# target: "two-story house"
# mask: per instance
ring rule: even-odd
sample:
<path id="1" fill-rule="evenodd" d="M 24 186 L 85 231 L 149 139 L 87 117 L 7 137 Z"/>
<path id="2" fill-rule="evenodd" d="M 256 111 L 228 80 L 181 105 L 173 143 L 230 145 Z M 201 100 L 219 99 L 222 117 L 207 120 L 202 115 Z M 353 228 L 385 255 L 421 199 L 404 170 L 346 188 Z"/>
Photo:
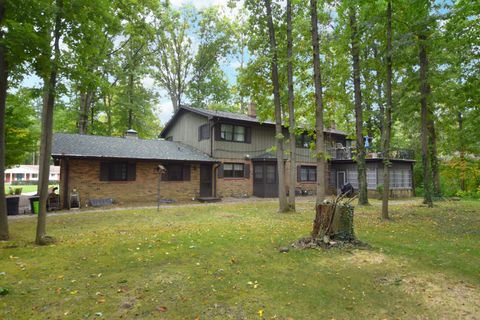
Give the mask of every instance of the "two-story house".
<path id="1" fill-rule="evenodd" d="M 54 136 L 52 157 L 61 165 L 61 187 L 65 200 L 73 189 L 80 193 L 83 203 L 88 203 L 89 199 L 109 197 L 120 202 L 155 201 L 159 187 L 161 199 L 206 199 L 232 196 L 237 197 L 278 197 L 278 177 L 276 157 L 270 151 L 275 144 L 275 127 L 273 122 L 257 120 L 254 108 L 250 106 L 247 114 L 182 107 L 174 114 L 161 133 L 159 140 L 144 140 L 136 138 L 133 130 L 122 138 L 59 134 Z M 326 151 L 330 157 L 325 174 L 325 183 L 330 193 L 335 193 L 347 182 L 358 188 L 357 172 L 352 141 L 348 140 L 345 132 L 334 129 L 325 129 Z M 295 153 L 297 164 L 297 181 L 289 181 L 289 160 L 286 154 L 286 191 L 290 183 L 295 183 L 298 194 L 314 194 L 317 176 L 315 160 L 310 149 L 311 136 L 306 132 L 297 137 L 297 149 Z M 409 196 L 413 194 L 412 175 L 413 161 L 410 154 L 402 152 L 392 160 L 391 181 L 392 194 L 399 196 Z M 370 153 L 366 161 L 368 189 L 372 196 L 383 182 L 383 160 L 380 154 Z M 162 164 L 168 171 L 159 176 L 155 169 Z M 288 138 L 288 131 L 286 127 L 284 135 Z"/>

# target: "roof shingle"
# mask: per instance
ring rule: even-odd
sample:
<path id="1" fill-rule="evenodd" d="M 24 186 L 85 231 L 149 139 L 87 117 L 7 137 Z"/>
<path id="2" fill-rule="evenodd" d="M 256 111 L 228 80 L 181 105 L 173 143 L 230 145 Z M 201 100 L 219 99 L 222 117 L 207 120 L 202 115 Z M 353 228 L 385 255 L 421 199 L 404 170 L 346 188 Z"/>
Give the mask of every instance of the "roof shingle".
<path id="1" fill-rule="evenodd" d="M 53 135 L 52 150 L 52 157 L 75 157 L 108 158 L 154 160 L 190 161 L 193 162 L 218 162 L 206 154 L 193 147 L 177 142 L 161 140 L 149 140 L 129 138 L 100 136 L 58 133 Z"/>

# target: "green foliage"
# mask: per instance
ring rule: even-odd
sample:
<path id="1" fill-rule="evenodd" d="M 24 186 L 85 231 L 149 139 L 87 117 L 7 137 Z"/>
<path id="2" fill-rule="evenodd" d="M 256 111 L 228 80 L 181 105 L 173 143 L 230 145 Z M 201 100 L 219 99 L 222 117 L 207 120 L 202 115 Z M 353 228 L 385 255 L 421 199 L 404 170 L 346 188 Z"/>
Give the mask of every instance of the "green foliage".
<path id="1" fill-rule="evenodd" d="M 23 164 L 29 153 L 35 151 L 37 147 L 37 143 L 39 136 L 39 129 L 37 121 L 36 113 L 33 107 L 34 94 L 31 90 L 23 89 L 13 94 L 8 95 L 5 120 L 6 146 L 5 154 L 6 160 L 6 168 L 16 164 Z"/>

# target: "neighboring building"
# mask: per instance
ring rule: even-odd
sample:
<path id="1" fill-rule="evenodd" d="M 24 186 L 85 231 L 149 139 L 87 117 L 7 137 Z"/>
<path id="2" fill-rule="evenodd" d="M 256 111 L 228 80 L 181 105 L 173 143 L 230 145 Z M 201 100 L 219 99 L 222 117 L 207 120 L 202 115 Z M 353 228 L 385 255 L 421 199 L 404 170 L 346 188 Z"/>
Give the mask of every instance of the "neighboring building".
<path id="1" fill-rule="evenodd" d="M 17 165 L 13 167 L 5 170 L 5 182 L 10 183 L 14 181 L 32 181 L 32 183 L 37 183 L 38 179 L 39 169 L 39 165 Z M 60 181 L 60 167 L 56 166 L 50 166 L 50 176 L 49 180 L 54 181 Z"/>
<path id="2" fill-rule="evenodd" d="M 62 134 L 54 134 L 52 157 L 61 167 L 61 189 L 65 200 L 74 188 L 79 192 L 82 204 L 96 198 L 112 198 L 118 202 L 156 201 L 158 176 L 155 170 L 161 163 L 167 170 L 167 174 L 162 176 L 160 196 L 165 199 L 178 199 L 257 196 L 262 197 L 278 197 L 277 163 L 275 156 L 268 152 L 275 144 L 275 127 L 273 122 L 260 122 L 256 117 L 254 108 L 250 107 L 248 115 L 186 107 L 181 107 L 174 115 L 160 134 L 161 140 L 144 140 L 136 138 L 136 133 L 132 130 L 123 138 Z M 348 181 L 358 190 L 357 172 L 352 142 L 342 130 L 325 129 L 326 152 L 330 155 L 324 181 L 330 193 L 335 193 Z M 297 181 L 294 182 L 298 193 L 314 194 L 316 187 L 316 164 L 309 147 L 312 138 L 306 133 L 297 137 L 296 159 L 297 163 Z M 412 181 L 413 156 L 407 152 L 398 152 L 392 161 L 391 187 L 393 196 L 411 196 L 413 188 Z M 380 154 L 369 153 L 366 161 L 368 189 L 372 196 L 383 180 L 383 160 Z M 286 191 L 290 182 L 288 160 L 286 156 Z M 288 130 L 284 127 L 284 135 L 288 137 Z"/>

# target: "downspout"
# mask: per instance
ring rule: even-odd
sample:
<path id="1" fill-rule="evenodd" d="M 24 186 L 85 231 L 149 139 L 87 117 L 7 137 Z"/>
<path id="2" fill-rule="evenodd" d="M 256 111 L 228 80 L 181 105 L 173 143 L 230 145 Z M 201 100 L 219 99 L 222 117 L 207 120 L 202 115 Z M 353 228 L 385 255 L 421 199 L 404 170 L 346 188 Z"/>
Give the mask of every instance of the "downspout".
<path id="1" fill-rule="evenodd" d="M 65 167 L 64 172 L 65 178 L 64 176 L 64 181 L 63 186 L 64 184 L 63 196 L 64 200 L 63 207 L 65 209 L 70 209 L 70 202 L 68 198 L 69 182 L 69 158 L 66 158 L 64 159 L 65 163 Z"/>

